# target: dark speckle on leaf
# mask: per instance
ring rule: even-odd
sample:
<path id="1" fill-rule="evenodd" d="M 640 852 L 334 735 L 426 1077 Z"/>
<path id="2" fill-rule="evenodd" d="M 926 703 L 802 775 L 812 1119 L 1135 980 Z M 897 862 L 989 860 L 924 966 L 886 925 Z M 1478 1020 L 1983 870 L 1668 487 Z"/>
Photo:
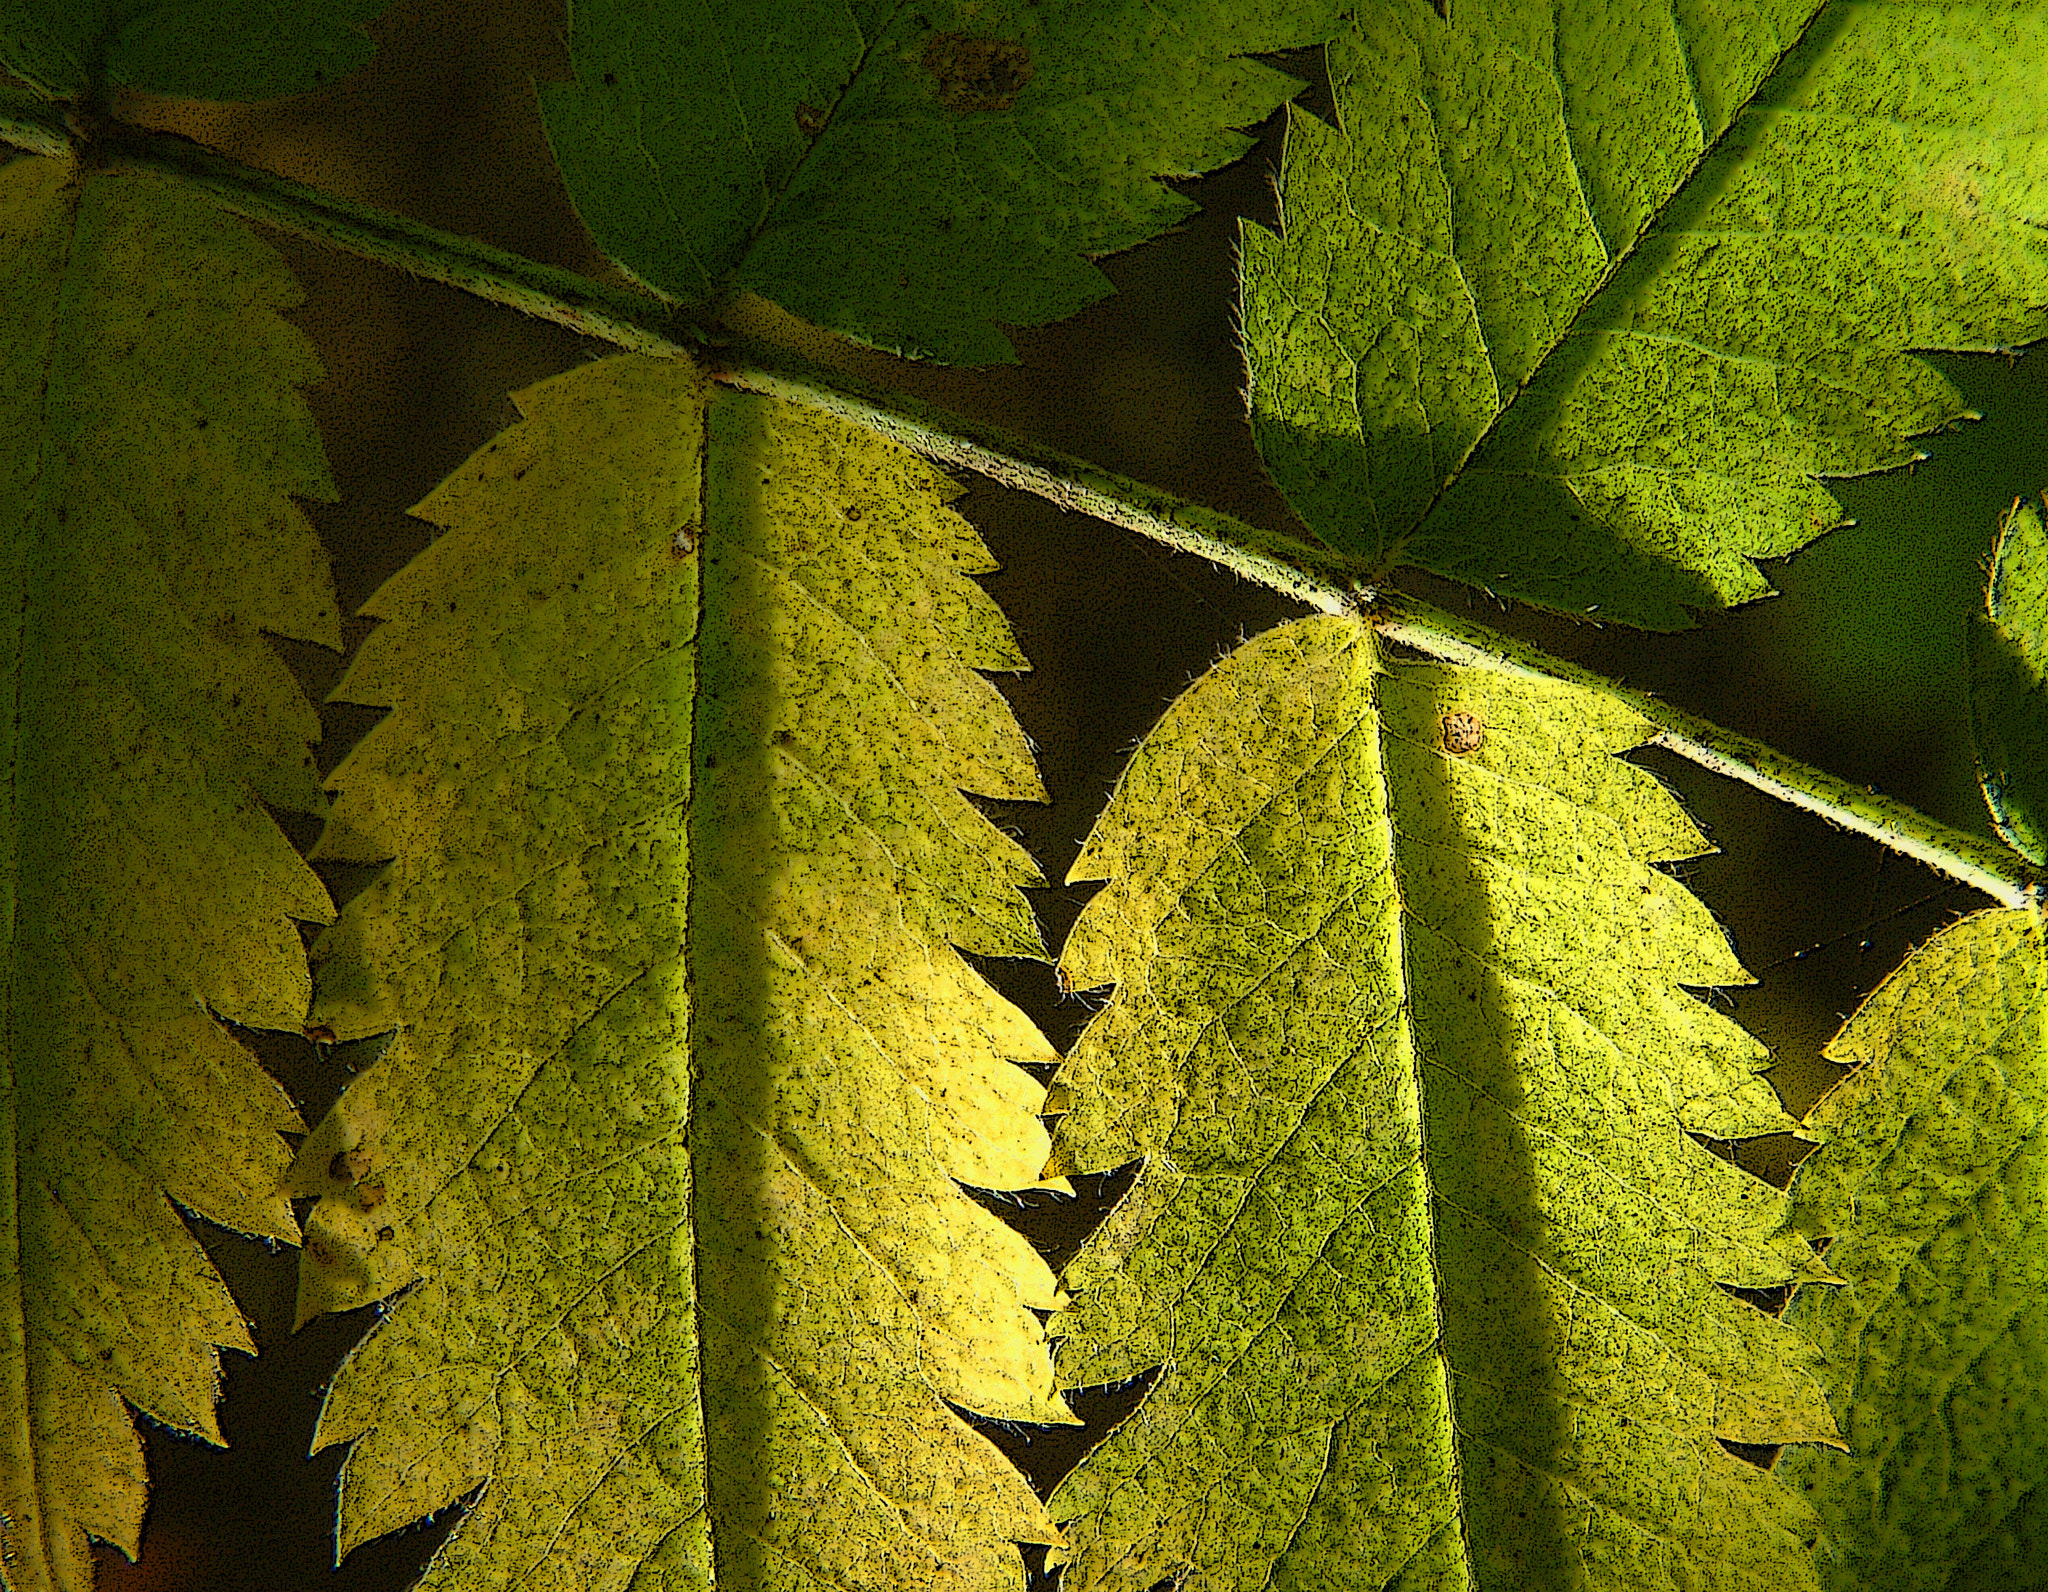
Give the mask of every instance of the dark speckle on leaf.
<path id="1" fill-rule="evenodd" d="M 974 37 L 960 31 L 935 34 L 925 43 L 921 65 L 935 80 L 940 103 L 958 114 L 1007 110 L 1035 73 L 1029 50 L 1021 41 Z"/>
<path id="2" fill-rule="evenodd" d="M 1463 756 L 1477 751 L 1484 742 L 1484 724 L 1476 714 L 1461 710 L 1444 715 L 1441 722 L 1441 734 L 1444 750 L 1453 755 Z"/>
<path id="3" fill-rule="evenodd" d="M 605 86 L 610 87 L 616 86 L 617 82 L 617 78 L 616 73 L 608 71 L 603 74 L 603 82 Z"/>

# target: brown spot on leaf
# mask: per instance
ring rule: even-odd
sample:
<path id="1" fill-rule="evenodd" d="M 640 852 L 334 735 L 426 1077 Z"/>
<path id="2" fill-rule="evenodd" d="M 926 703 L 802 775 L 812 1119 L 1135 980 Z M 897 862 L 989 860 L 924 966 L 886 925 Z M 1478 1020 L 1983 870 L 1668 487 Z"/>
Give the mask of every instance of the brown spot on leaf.
<path id="1" fill-rule="evenodd" d="M 977 38 L 960 31 L 935 34 L 925 43 L 921 65 L 935 79 L 940 103 L 958 114 L 1009 109 L 1035 72 L 1030 52 L 1021 40 Z"/>
<path id="2" fill-rule="evenodd" d="M 805 102 L 799 102 L 795 111 L 795 118 L 800 129 L 807 138 L 816 138 L 825 125 L 825 112 Z"/>
<path id="3" fill-rule="evenodd" d="M 1478 750 L 1484 741 L 1484 725 L 1480 718 L 1471 712 L 1461 710 L 1444 715 L 1441 721 L 1441 735 L 1444 751 L 1459 756 L 1468 755 Z"/>
<path id="4" fill-rule="evenodd" d="M 673 559 L 682 560 L 695 553 L 702 533 L 701 525 L 689 523 L 674 531 L 669 544 L 670 555 Z"/>
<path id="5" fill-rule="evenodd" d="M 376 1237 L 381 1242 L 391 1242 L 396 1238 L 395 1229 L 389 1226 L 379 1228 Z"/>
<path id="6" fill-rule="evenodd" d="M 337 1036 L 332 1028 L 324 1024 L 303 1026 L 302 1032 L 306 1038 L 317 1045 L 334 1045 L 337 1041 Z"/>
<path id="7" fill-rule="evenodd" d="M 359 1208 L 365 1212 L 375 1208 L 383 1202 L 386 1196 L 384 1186 L 380 1183 L 359 1184 L 356 1190 Z"/>

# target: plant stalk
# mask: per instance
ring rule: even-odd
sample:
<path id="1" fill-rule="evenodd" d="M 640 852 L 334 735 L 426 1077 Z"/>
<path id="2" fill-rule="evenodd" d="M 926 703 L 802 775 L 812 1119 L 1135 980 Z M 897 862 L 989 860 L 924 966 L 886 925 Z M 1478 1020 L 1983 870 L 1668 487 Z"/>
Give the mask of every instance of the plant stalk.
<path id="1" fill-rule="evenodd" d="M 1271 532 L 986 423 L 949 413 L 910 397 L 869 387 L 859 379 L 741 339 L 713 357 L 713 374 L 728 385 L 826 412 L 881 434 L 938 462 L 970 469 L 1005 486 L 1035 494 L 1060 507 L 1118 525 L 1223 566 L 1245 578 L 1329 613 L 1356 608 L 1355 590 L 1369 572 L 1367 565 L 1306 541 Z"/>
<path id="2" fill-rule="evenodd" d="M 719 343 L 661 299 L 550 266 L 241 164 L 184 137 L 116 123 L 83 145 L 60 107 L 12 89 L 0 93 L 0 141 L 46 157 L 73 151 L 98 170 L 155 172 L 192 183 L 233 214 L 535 315 L 631 351 L 707 360 L 719 380 L 735 387 L 833 413 L 924 454 L 1195 554 L 1324 612 L 1364 612 L 1386 638 L 1445 661 L 1579 684 L 1621 698 L 1658 729 L 1653 744 L 1874 840 L 2013 907 L 2038 907 L 2044 895 L 2039 872 L 1991 840 L 1949 827 L 1912 809 L 1514 638 L 1395 591 L 1367 589 L 1367 566 L 1318 546 L 1269 531 L 1042 445 L 752 342 Z"/>
<path id="3" fill-rule="evenodd" d="M 669 355 L 696 352 L 710 339 L 664 300 L 555 267 L 243 164 L 182 136 L 113 122 L 86 144 L 74 138 L 59 108 L 14 92 L 0 97 L 0 140 L 41 155 L 62 154 L 68 146 L 97 171 L 167 174 L 203 190 L 219 207 L 251 221 L 497 302 L 631 351 Z"/>
<path id="4" fill-rule="evenodd" d="M 2035 907 L 2041 900 L 2041 882 L 2027 863 L 1995 841 L 1941 823 L 1896 800 L 1790 758 L 1771 747 L 1478 623 L 1467 621 L 1405 594 L 1382 590 L 1373 604 L 1374 621 L 1383 637 L 1442 660 L 1532 677 L 1560 680 L 1596 689 L 1628 704 L 1658 729 L 1651 741 L 1708 770 L 1743 783 L 1912 858 L 2013 908 Z"/>

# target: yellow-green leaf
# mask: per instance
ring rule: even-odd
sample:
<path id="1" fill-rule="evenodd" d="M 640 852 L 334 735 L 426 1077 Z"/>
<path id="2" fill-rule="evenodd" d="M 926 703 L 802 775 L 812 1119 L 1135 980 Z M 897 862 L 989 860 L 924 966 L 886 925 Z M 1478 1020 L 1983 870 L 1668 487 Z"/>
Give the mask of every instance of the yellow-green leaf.
<path id="1" fill-rule="evenodd" d="M 1864 1003 L 1825 1054 L 1856 1069 L 1823 1098 L 1802 1127 L 1823 1143 L 1801 1166 L 1793 1187 L 1796 1222 L 1816 1240 L 1827 1239 L 1826 1262 L 1844 1286 L 1798 1291 L 1786 1314 L 1827 1353 L 1826 1382 L 1851 1452 L 1789 1450 L 1779 1466 L 1817 1507 L 1833 1545 L 1830 1586 L 1917 1592 L 1992 1592 L 2039 1585 L 2048 1559 L 2048 1164 L 2048 976 L 2041 924 L 2032 911 L 1986 911 L 1957 923 L 1920 949 Z"/>
<path id="2" fill-rule="evenodd" d="M 978 1588 L 1021 1583 L 1015 1540 L 1055 1540 L 1042 1507 L 994 1448 L 946 1405 L 1027 1421 L 1065 1421 L 1036 1311 L 1060 1302 L 1046 1264 L 957 1186 L 1025 1187 L 1043 1170 L 1042 1087 L 1013 1063 L 1052 1060 L 1043 1036 L 971 971 L 954 946 L 998 956 L 1043 955 L 1020 885 L 1036 870 L 959 792 L 1028 799 L 1041 793 L 1022 735 L 980 670 L 1023 667 L 1001 615 L 965 575 L 991 566 L 937 473 L 908 453 L 817 415 L 708 388 L 686 364 L 624 357 L 580 368 L 517 395 L 524 416 L 419 506 L 448 531 L 371 602 L 385 625 L 364 645 L 339 694 L 393 710 L 342 767 L 326 855 L 396 858 L 318 948 L 319 1015 L 344 1037 L 402 1024 L 400 1038 L 303 1147 L 293 1189 L 324 1196 L 308 1230 L 304 1309 L 354 1303 L 418 1282 L 342 1371 L 317 1440 L 345 1441 L 342 1550 L 488 1485 L 427 1575 L 430 1588 L 652 1584 Z"/>
<path id="3" fill-rule="evenodd" d="M 1790 1126 L 1758 1072 L 1762 1048 L 1683 988 L 1745 981 L 1718 925 L 1657 863 L 1699 854 L 1705 843 L 1654 777 L 1616 758 L 1649 732 L 1633 713 L 1593 691 L 1499 674 L 1387 661 L 1363 620 L 1318 617 L 1270 632 L 1223 661 L 1176 703 L 1135 756 L 1072 877 L 1110 880 L 1079 920 L 1061 963 L 1072 987 L 1117 986 L 1062 1069 L 1054 1168 L 1075 1173 L 1144 1160 L 1134 1188 L 1062 1278 L 1075 1303 L 1053 1322 L 1063 1387 L 1157 1375 L 1138 1410 L 1061 1485 L 1051 1507 L 1073 1541 L 1064 1585 L 1079 1592 L 1177 1587 L 1788 1588 L 1811 1585 L 1808 1516 L 1791 1493 L 1717 1443 L 1829 1439 L 1833 1430 L 1802 1338 L 1723 1288 L 1782 1285 L 1811 1266 L 1777 1193 L 1687 1137 L 1751 1135 Z"/>
<path id="4" fill-rule="evenodd" d="M 333 497 L 317 433 L 297 389 L 319 374 L 306 340 L 279 316 L 300 294 L 273 251 L 204 200 L 148 175 L 85 175 L 63 160 L 21 159 L 0 170 L 0 661 L 8 695 L 0 716 L 0 926 L 6 957 L 0 1100 L 0 1578 L 13 1592 L 57 1592 L 91 1585 L 90 1535 L 135 1553 L 146 1491 L 141 1452 L 123 1400 L 170 1427 L 216 1442 L 217 1345 L 254 1352 L 241 1315 L 171 1202 L 244 1232 L 295 1240 L 298 1232 L 278 1183 L 289 1155 L 278 1131 L 302 1126 L 285 1095 L 215 1019 L 294 1030 L 304 1021 L 310 985 L 294 920 L 325 921 L 327 896 L 263 808 L 323 809 L 309 750 L 318 720 L 260 631 L 338 646 L 338 623 L 322 552 L 291 496 Z"/>

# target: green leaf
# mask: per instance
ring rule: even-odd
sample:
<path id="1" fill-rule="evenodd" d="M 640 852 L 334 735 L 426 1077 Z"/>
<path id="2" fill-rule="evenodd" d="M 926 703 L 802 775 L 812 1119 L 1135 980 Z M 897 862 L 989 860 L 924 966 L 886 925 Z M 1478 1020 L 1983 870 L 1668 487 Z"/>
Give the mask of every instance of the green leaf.
<path id="1" fill-rule="evenodd" d="M 1236 159 L 1252 142 L 1235 129 L 1261 121 L 1301 85 L 1246 55 L 1322 42 L 1335 27 L 1332 0 L 1062 0 L 944 0 L 911 8 L 868 1 L 829 9 L 792 0 L 651 8 L 634 0 L 579 0 L 572 10 L 571 49 L 577 83 L 541 88 L 548 135 L 577 210 L 602 248 L 642 282 L 690 305 L 714 305 L 749 290 L 817 324 L 880 347 L 970 365 L 1016 359 L 996 323 L 1029 327 L 1067 317 L 1112 290 L 1091 260 L 1161 233 L 1196 207 L 1155 179 L 1196 175 Z"/>
<path id="2" fill-rule="evenodd" d="M 1787 1451 L 1778 1468 L 1815 1504 L 1836 1547 L 1831 1586 L 1918 1592 L 1991 1592 L 2036 1585 L 2048 1556 L 2048 1172 L 2048 1013 L 2042 928 L 2032 911 L 1990 911 L 1962 920 L 1919 950 L 1862 1005 L 1825 1054 L 1857 1069 L 1825 1096 L 1801 1127 L 1823 1143 L 1802 1165 L 1794 1182 L 1795 1222 L 1814 1239 L 1832 1239 L 1825 1258 L 1844 1286 L 1798 1291 L 1786 1317 L 1813 1336 L 1828 1357 L 1825 1377 L 1851 1452 Z"/>
<path id="3" fill-rule="evenodd" d="M 107 81 L 152 94 L 222 101 L 262 99 L 307 90 L 337 81 L 370 60 L 375 48 L 362 25 L 388 9 L 392 0 L 0 0 L 0 63 L 50 98 L 79 98 Z"/>
<path id="4" fill-rule="evenodd" d="M 337 1379 L 315 1441 L 355 1441 L 343 1471 L 341 1551 L 487 1485 L 423 1585 L 618 1587 L 633 1573 L 696 1585 L 996 1588 L 1022 1583 L 1014 1540 L 1057 1540 L 1025 1482 L 946 1403 L 1010 1419 L 1066 1422 L 1037 1317 L 1061 1300 L 1045 1262 L 958 1188 L 1035 1185 L 1047 1154 L 1040 1085 L 1011 1062 L 1051 1062 L 1047 1041 L 959 955 L 1043 956 L 1020 886 L 1037 872 L 961 795 L 1042 796 L 1022 735 L 980 670 L 1024 667 L 1003 620 L 966 574 L 992 566 L 930 465 L 845 424 L 758 398 L 712 393 L 686 365 L 628 356 L 582 367 L 517 395 L 525 419 L 478 453 L 417 510 L 448 530 L 365 610 L 382 619 L 337 694 L 393 710 L 342 766 L 325 856 L 396 858 L 317 948 L 320 1017 L 344 1037 L 405 1026 L 302 1148 L 291 1187 L 319 1195 L 302 1272 L 310 1309 L 353 1304 L 419 1279 Z"/>
<path id="5" fill-rule="evenodd" d="M 1984 612 L 1971 614 L 1968 637 L 1970 707 L 1980 784 L 1995 825 L 2008 844 L 2037 866 L 2048 861 L 2048 738 L 2048 568 L 2048 532 L 2033 505 L 2019 501 L 2002 520 Z"/>
<path id="6" fill-rule="evenodd" d="M 254 1352 L 240 1313 L 170 1202 L 243 1232 L 294 1241 L 299 1233 L 278 1183 L 289 1155 L 278 1131 L 303 1128 L 283 1092 L 216 1020 L 297 1030 L 311 991 L 295 920 L 326 921 L 327 895 L 263 808 L 324 809 L 309 751 L 318 720 L 260 631 L 339 647 L 338 622 L 322 551 L 291 497 L 334 497 L 318 438 L 297 389 L 320 374 L 304 337 L 280 317 L 301 295 L 273 251 L 204 200 L 149 175 L 81 175 L 69 161 L 26 158 L 0 170 L 0 631 L 0 769 L 0 925 L 6 956 L 5 1034 L 0 1049 L 0 1578 L 12 1592 L 76 1592 L 92 1583 L 88 1534 L 135 1554 L 147 1484 L 125 1401 L 171 1428 L 216 1442 L 217 1345 Z"/>
<path id="7" fill-rule="evenodd" d="M 1719 1445 L 1832 1438 L 1808 1343 L 1723 1287 L 1770 1288 L 1811 1270 L 1807 1246 L 1782 1229 L 1785 1198 L 1687 1137 L 1753 1135 L 1790 1126 L 1763 1080 L 1761 1047 L 1682 988 L 1745 981 L 1718 925 L 1657 863 L 1707 849 L 1672 797 L 1648 774 L 1618 759 L 1649 727 L 1601 694 L 1497 673 L 1388 662 L 1363 621 L 1321 617 L 1282 627 L 1229 656 L 1178 701 L 1136 754 L 1072 877 L 1110 880 L 1079 920 L 1061 962 L 1071 987 L 1117 986 L 1063 1067 L 1053 1168 L 1074 1173 L 1144 1159 L 1136 1184 L 1062 1279 L 1076 1303 L 1054 1319 L 1063 1387 L 1157 1375 L 1140 1408 L 1061 1485 L 1050 1505 L 1073 1541 L 1064 1586 L 1079 1592 L 1156 1586 L 1787 1588 L 1811 1585 L 1809 1516 L 1790 1492 Z"/>
<path id="8" fill-rule="evenodd" d="M 1368 0 L 1329 55 L 1339 128 L 1294 116 L 1281 180 L 1285 240 L 1245 227 L 1243 303 L 1255 433 L 1276 480 L 1308 524 L 1335 548 L 1420 567 L 1554 608 L 1663 629 L 1770 590 L 1751 560 L 1788 554 L 1842 519 L 1820 478 L 1883 470 L 1917 457 L 1909 440 L 1966 413 L 1954 387 L 1909 350 L 2015 346 L 2048 332 L 2048 127 L 2036 75 L 2048 48 L 2048 7 L 1819 5 L 1810 0 L 1699 5 L 1459 3 L 1444 21 L 1426 0 Z"/>

